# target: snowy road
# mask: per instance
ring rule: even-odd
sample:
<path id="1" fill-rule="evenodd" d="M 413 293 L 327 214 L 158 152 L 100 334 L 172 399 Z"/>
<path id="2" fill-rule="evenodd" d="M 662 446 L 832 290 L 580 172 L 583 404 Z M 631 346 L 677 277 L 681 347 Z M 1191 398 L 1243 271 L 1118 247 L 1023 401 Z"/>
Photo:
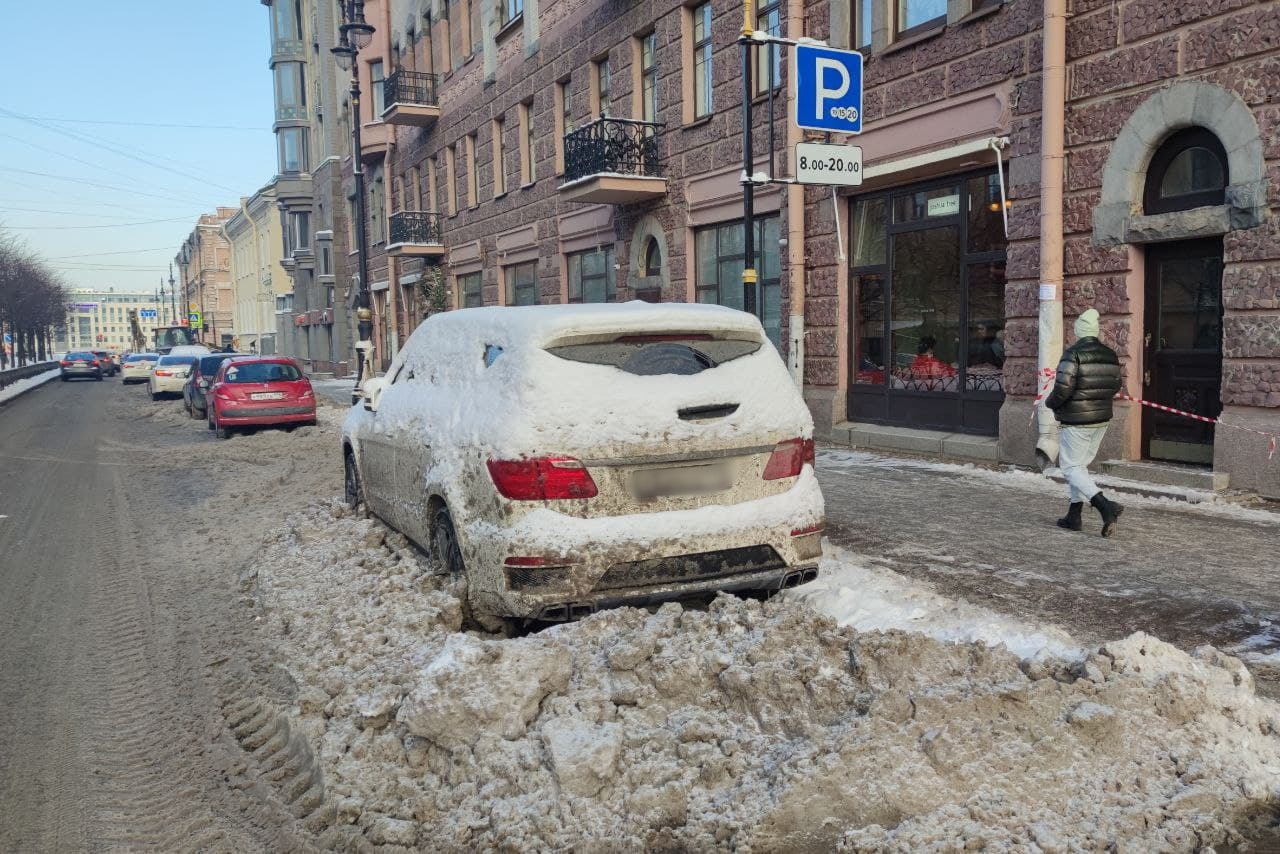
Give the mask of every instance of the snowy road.
<path id="1" fill-rule="evenodd" d="M 1222 503 L 1199 504 L 1113 493 L 1126 507 L 1118 535 L 1107 541 L 1098 536 L 1097 514 L 1087 508 L 1084 533 L 1061 531 L 1053 523 L 1065 510 L 1063 487 L 1039 475 L 876 456 L 868 453 L 829 449 L 819 454 L 819 473 L 827 503 L 829 540 L 904 574 L 933 582 L 939 591 L 1030 621 L 1057 624 L 1087 644 L 1146 630 L 1187 650 L 1207 641 L 1246 659 L 1255 670 L 1261 694 L 1280 695 L 1280 514 Z"/>

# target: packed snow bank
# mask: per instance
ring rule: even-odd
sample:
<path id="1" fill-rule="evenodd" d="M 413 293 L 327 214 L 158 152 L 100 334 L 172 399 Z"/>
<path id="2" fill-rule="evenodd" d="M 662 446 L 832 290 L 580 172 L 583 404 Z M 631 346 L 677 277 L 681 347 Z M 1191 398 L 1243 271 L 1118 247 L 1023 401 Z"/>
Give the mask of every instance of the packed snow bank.
<path id="1" fill-rule="evenodd" d="M 930 584 L 914 580 L 883 567 L 870 567 L 854 553 L 827 543 L 818 581 L 785 592 L 784 596 L 797 599 L 842 625 L 865 631 L 899 629 L 921 633 L 942 641 L 1005 646 L 1017 656 L 1027 660 L 1049 656 L 1069 661 L 1084 658 L 1085 651 L 1060 629 L 1043 626 L 1033 626 L 969 603 L 939 595 Z"/>
<path id="2" fill-rule="evenodd" d="M 514 641 L 464 633 L 456 592 L 400 537 L 334 503 L 296 515 L 264 544 L 251 589 L 269 639 L 298 688 L 292 713 L 317 750 L 340 834 L 430 850 L 893 850 L 1194 850 L 1235 840 L 1242 821 L 1280 802 L 1280 706 L 1254 697 L 1251 675 L 1239 662 L 1207 647 L 1190 656 L 1143 634 L 1109 644 L 1075 665 L 1043 657 L 1024 663 L 1006 649 L 981 643 L 945 642 L 915 632 L 854 630 L 787 598 L 760 604 L 722 596 L 706 610 L 620 609 Z M 870 592 L 906 613 L 887 583 Z M 943 603 L 923 597 L 924 608 L 946 620 Z"/>
<path id="3" fill-rule="evenodd" d="M 38 386 L 57 378 L 60 374 L 60 367 L 45 372 L 13 382 L 0 389 L 0 404 L 8 401 Z"/>

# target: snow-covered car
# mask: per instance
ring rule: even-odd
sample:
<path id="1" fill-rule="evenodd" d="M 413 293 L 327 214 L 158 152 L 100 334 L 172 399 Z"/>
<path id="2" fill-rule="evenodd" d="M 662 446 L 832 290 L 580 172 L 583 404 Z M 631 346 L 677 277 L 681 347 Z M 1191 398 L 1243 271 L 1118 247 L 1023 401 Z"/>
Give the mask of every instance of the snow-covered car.
<path id="1" fill-rule="evenodd" d="M 812 420 L 782 361 L 754 316 L 718 306 L 629 304 L 479 308 L 435 314 L 416 329 L 383 376 L 365 381 L 363 405 L 353 406 L 342 428 L 347 501 L 370 510 L 467 580 L 469 610 L 476 621 L 492 629 L 515 629 L 527 622 L 576 619 L 602 607 L 649 603 L 722 591 L 765 592 L 798 585 L 816 577 L 825 507 L 813 467 Z"/>

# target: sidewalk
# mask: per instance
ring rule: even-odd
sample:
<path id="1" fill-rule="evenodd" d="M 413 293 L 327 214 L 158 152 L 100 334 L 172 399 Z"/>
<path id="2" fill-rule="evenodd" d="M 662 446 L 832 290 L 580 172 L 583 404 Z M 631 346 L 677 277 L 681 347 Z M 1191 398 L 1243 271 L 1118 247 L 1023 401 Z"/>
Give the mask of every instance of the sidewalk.
<path id="1" fill-rule="evenodd" d="M 1114 538 L 1100 538 L 1097 514 L 1086 508 L 1084 533 L 1062 531 L 1053 523 L 1066 509 L 1065 488 L 1039 474 L 1009 468 L 999 470 L 825 448 L 818 455 L 818 471 L 826 499 L 828 538 L 865 560 L 932 583 L 941 592 L 1026 620 L 1059 626 L 1087 645 L 1145 630 L 1186 650 L 1207 642 L 1246 659 L 1259 678 L 1261 691 L 1280 696 L 1280 514 L 1211 497 L 1200 503 L 1115 493 L 1126 509 Z"/>

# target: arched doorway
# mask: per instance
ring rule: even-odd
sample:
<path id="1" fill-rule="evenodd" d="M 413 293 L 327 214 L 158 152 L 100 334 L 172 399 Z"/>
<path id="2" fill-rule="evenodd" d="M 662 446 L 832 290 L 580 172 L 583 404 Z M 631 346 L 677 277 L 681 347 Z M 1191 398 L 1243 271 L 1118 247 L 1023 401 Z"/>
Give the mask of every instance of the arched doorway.
<path id="1" fill-rule="evenodd" d="M 1221 414 L 1223 245 L 1221 236 L 1149 244 L 1146 249 L 1146 266 L 1142 393 L 1147 400 L 1212 419 Z M 1143 192 L 1143 213 L 1149 216 L 1223 205 L 1230 176 L 1227 154 L 1216 135 L 1200 126 L 1175 131 L 1157 148 L 1148 167 Z M 1186 463 L 1213 464 L 1214 425 L 1143 406 L 1142 423 L 1142 454 L 1149 459 Z"/>

